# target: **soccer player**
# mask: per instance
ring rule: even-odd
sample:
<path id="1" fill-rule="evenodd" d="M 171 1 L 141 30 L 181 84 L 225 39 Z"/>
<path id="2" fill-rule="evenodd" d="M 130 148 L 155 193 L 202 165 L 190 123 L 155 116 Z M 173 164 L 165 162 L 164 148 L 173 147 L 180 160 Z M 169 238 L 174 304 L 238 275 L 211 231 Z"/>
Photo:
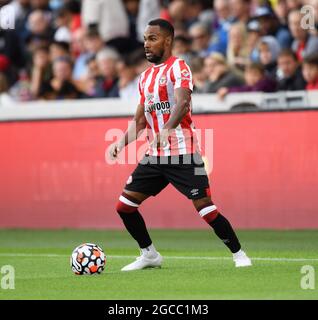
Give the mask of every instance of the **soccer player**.
<path id="1" fill-rule="evenodd" d="M 239 241 L 229 221 L 218 211 L 216 206 L 211 199 L 208 179 L 201 156 L 197 138 L 193 122 L 191 118 L 191 95 L 193 87 L 191 71 L 185 61 L 171 55 L 174 36 L 174 27 L 164 19 L 157 19 L 149 22 L 144 34 L 144 47 L 147 60 L 154 64 L 141 74 L 139 81 L 140 100 L 134 118 L 123 137 L 109 147 L 110 158 L 115 159 L 124 147 L 134 140 L 146 129 L 149 146 L 145 156 L 128 179 L 125 187 L 120 197 L 116 208 L 127 230 L 137 242 L 141 250 L 141 255 L 132 263 L 122 268 L 122 271 L 128 271 L 137 270 L 149 267 L 160 267 L 163 259 L 153 244 L 148 232 L 143 218 L 138 209 L 139 205 L 149 197 L 157 195 L 170 183 L 179 191 L 191 200 L 199 214 L 214 230 L 216 234 L 233 253 L 233 258 L 236 267 L 251 266 L 251 261 L 242 249 Z"/>

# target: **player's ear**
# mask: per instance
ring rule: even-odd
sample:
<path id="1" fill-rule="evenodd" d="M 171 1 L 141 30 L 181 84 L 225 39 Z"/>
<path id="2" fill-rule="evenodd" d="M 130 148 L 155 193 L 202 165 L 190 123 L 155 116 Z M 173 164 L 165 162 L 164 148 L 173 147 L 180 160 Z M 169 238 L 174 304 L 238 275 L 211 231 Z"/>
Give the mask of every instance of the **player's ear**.
<path id="1" fill-rule="evenodd" d="M 173 46 L 172 45 L 173 39 L 171 38 L 173 37 L 166 37 L 166 40 L 165 40 L 167 47 Z"/>

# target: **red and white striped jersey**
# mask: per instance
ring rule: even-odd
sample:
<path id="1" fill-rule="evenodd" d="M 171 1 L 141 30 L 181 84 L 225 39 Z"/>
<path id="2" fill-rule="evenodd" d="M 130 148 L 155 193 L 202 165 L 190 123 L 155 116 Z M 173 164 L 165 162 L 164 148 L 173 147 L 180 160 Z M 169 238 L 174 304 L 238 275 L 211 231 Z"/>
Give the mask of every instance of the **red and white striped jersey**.
<path id="1" fill-rule="evenodd" d="M 155 135 L 163 129 L 164 124 L 168 121 L 175 106 L 174 90 L 178 88 L 187 88 L 193 91 L 192 75 L 191 70 L 184 60 L 171 56 L 167 61 L 161 64 L 150 67 L 141 74 L 138 85 L 139 87 L 140 98 L 139 103 L 144 106 L 144 111 L 147 122 L 147 136 L 150 143 L 153 141 Z M 169 139 L 169 143 L 163 148 L 157 148 L 157 146 L 149 146 L 147 154 L 155 156 L 168 156 L 190 154 L 200 151 L 194 125 L 191 118 L 191 113 L 192 103 L 190 103 L 190 111 L 184 117 L 178 126 L 172 130 Z"/>

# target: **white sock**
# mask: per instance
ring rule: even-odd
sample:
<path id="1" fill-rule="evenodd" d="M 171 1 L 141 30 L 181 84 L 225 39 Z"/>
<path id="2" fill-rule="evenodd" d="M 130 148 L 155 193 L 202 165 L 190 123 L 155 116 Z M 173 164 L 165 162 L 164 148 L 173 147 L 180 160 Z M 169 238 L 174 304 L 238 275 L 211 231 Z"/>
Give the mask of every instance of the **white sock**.
<path id="1" fill-rule="evenodd" d="M 236 258 L 243 255 L 244 253 L 244 251 L 240 249 L 239 251 L 233 254 L 233 257 Z"/>
<path id="2" fill-rule="evenodd" d="M 151 245 L 145 248 L 142 248 L 141 250 L 143 255 L 152 256 L 157 256 L 157 252 L 153 244 L 151 244 Z"/>

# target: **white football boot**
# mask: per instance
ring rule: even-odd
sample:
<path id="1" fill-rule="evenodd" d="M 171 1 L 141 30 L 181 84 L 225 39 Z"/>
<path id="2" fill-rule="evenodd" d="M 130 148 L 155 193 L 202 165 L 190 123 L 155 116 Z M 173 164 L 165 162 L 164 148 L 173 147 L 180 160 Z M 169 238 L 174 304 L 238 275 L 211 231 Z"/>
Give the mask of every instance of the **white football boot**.
<path id="1" fill-rule="evenodd" d="M 233 260 L 235 263 L 235 267 L 245 267 L 252 266 L 252 264 L 251 260 L 246 254 L 243 250 L 239 250 L 238 252 L 233 254 Z"/>
<path id="2" fill-rule="evenodd" d="M 141 254 L 140 255 L 140 256 L 136 258 L 136 261 L 122 268 L 121 271 L 132 271 L 147 268 L 161 267 L 162 261 L 163 259 L 159 252 L 157 252 L 153 244 L 151 244 L 151 245 L 145 248 L 140 249 Z"/>
<path id="3" fill-rule="evenodd" d="M 127 271 L 142 270 L 140 269 L 159 267 L 160 269 L 163 259 L 163 257 L 157 251 L 154 255 L 153 253 L 150 254 L 146 254 L 141 252 L 140 256 L 135 259 L 137 260 L 127 265 L 120 270 L 123 271 Z"/>

